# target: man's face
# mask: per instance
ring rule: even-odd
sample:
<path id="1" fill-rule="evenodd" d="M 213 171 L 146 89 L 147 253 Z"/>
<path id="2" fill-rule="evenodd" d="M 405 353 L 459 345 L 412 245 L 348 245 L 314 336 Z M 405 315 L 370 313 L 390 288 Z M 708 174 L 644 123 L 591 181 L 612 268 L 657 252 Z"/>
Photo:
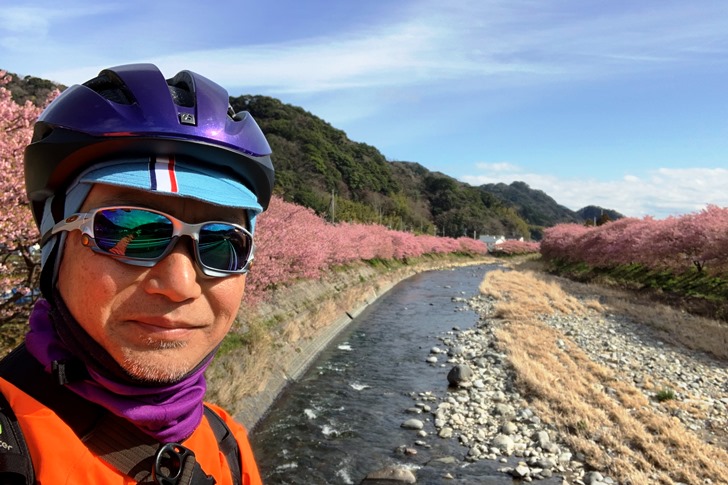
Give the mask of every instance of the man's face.
<path id="1" fill-rule="evenodd" d="M 164 382 L 176 380 L 191 370 L 219 344 L 232 325 L 244 292 L 246 275 L 235 275 L 222 278 L 207 277 L 197 268 L 193 258 L 191 239 L 184 237 L 178 241 L 172 252 L 151 268 L 132 266 L 94 252 L 81 244 L 81 231 L 68 232 L 59 273 L 57 286 L 67 306 L 80 325 L 133 377 Z M 83 212 L 99 207 L 119 205 L 131 205 L 160 210 L 190 224 L 217 219 L 245 225 L 245 215 L 242 209 L 223 208 L 198 201 L 156 194 L 138 190 L 95 184 L 79 212 Z"/>

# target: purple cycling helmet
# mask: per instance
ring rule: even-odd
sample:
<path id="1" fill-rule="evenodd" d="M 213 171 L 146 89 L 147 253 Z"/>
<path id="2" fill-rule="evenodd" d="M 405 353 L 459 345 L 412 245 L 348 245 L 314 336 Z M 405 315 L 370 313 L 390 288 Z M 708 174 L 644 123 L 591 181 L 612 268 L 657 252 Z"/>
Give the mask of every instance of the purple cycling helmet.
<path id="1" fill-rule="evenodd" d="M 271 150 L 262 132 L 250 114 L 244 111 L 236 114 L 232 110 L 226 90 L 203 76 L 190 71 L 182 71 L 170 79 L 165 79 L 157 67 L 151 64 L 132 64 L 105 69 L 95 78 L 66 90 L 42 113 L 35 125 L 32 141 L 25 151 L 26 188 L 36 222 L 40 223 L 45 201 L 85 169 L 101 161 L 150 156 L 183 156 L 230 175 L 244 184 L 254 193 L 263 209 L 268 206 L 274 182 L 274 170 L 270 158 Z"/>

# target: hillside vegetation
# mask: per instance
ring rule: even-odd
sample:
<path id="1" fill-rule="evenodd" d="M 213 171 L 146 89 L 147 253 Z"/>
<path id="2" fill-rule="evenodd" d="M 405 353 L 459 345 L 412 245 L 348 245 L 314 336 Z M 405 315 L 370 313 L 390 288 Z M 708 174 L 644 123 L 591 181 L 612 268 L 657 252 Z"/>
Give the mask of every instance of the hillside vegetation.
<path id="1" fill-rule="evenodd" d="M 22 77 L 12 73 L 7 73 L 10 77 L 9 81 L 5 86 L 11 93 L 13 101 L 19 104 L 29 101 L 37 106 L 41 106 L 46 102 L 48 95 L 56 89 L 63 91 L 67 86 L 60 85 L 44 79 L 28 75 Z"/>

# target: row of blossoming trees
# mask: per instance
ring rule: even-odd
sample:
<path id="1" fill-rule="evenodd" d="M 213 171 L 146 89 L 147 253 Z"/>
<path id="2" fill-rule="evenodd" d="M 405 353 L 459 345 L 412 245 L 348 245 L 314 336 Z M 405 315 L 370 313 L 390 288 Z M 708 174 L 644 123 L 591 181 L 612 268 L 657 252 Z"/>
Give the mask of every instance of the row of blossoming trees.
<path id="1" fill-rule="evenodd" d="M 248 280 L 248 302 L 265 300 L 267 289 L 289 283 L 297 279 L 317 278 L 333 267 L 362 260 L 387 259 L 407 259 L 427 254 L 460 252 L 484 255 L 487 251 L 484 243 L 467 238 L 453 239 L 395 231 L 379 225 L 340 223 L 332 226 L 309 209 L 285 202 L 279 198 L 274 197 L 267 212 L 260 216 L 256 229 L 256 250 L 254 264 Z M 27 205 L 23 179 L 23 150 L 31 137 L 33 124 L 41 110 L 28 102 L 20 106 L 12 100 L 10 92 L 2 86 L 8 82 L 7 76 L 0 70 L 0 205 L 0 323 L 26 315 L 32 298 L 28 298 L 32 288 L 37 288 L 38 269 L 38 255 L 30 249 L 38 243 L 39 237 Z"/>
<path id="2" fill-rule="evenodd" d="M 540 250 L 540 243 L 532 241 L 510 240 L 506 240 L 506 241 L 496 244 L 494 248 L 490 252 L 495 256 L 514 256 L 538 253 Z"/>
<path id="3" fill-rule="evenodd" d="M 291 282 L 297 279 L 316 279 L 333 267 L 364 260 L 404 260 L 430 254 L 462 253 L 475 254 L 485 254 L 487 249 L 484 243 L 465 237 L 457 239 L 415 234 L 392 230 L 381 225 L 349 223 L 330 224 L 307 208 L 284 201 L 274 196 L 267 211 L 261 215 L 255 229 L 256 252 L 252 269 L 248 281 L 249 299 L 262 298 L 266 288 Z"/>
<path id="4" fill-rule="evenodd" d="M 622 265 L 639 264 L 648 269 L 683 274 L 690 270 L 724 276 L 728 275 L 728 209 L 710 205 L 701 211 L 681 216 L 657 220 L 650 217 L 639 218 L 625 218 L 596 227 L 587 227 L 575 224 L 561 224 L 545 230 L 541 246 L 541 252 L 544 258 L 570 263 L 585 263 L 596 268 L 612 268 Z"/>

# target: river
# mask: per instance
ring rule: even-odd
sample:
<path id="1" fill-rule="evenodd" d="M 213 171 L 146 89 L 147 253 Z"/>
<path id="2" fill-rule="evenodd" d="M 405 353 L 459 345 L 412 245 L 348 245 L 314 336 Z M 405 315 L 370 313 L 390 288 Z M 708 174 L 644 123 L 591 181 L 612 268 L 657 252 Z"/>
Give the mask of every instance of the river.
<path id="1" fill-rule="evenodd" d="M 497 267 L 492 264 L 421 273 L 400 283 L 359 315 L 321 354 L 299 381 L 289 386 L 273 405 L 268 414 L 251 432 L 251 440 L 265 484 L 359 484 L 369 472 L 391 465 L 407 466 L 413 470 L 419 483 L 477 484 L 513 484 L 509 476 L 496 470 L 504 464 L 485 461 L 470 463 L 463 460 L 468 450 L 455 439 L 442 439 L 436 436 L 432 413 L 412 414 L 418 395 L 428 392 L 440 399 L 448 393 L 447 374 L 451 367 L 443 353 L 438 355 L 438 364 L 426 363 L 432 347 L 443 346 L 438 337 L 475 325 L 479 318 L 464 301 L 475 295 L 486 272 Z M 400 426 L 409 418 L 424 420 L 426 437 Z M 416 451 L 415 455 L 402 453 L 405 447 Z M 438 460 L 447 457 L 456 457 L 451 463 Z M 452 479 L 444 480 L 443 476 L 449 473 Z"/>

